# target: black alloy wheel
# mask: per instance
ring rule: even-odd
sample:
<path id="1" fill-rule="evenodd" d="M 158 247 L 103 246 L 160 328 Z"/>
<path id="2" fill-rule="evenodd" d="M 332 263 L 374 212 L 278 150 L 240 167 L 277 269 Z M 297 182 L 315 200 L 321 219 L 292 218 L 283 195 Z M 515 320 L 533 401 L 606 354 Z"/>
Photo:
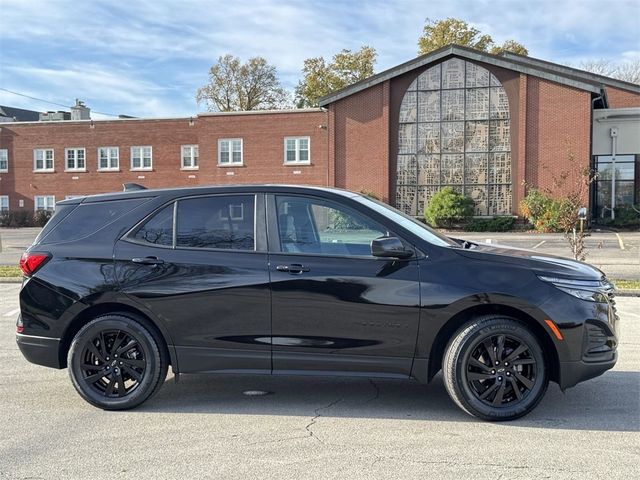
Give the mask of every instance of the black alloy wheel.
<path id="1" fill-rule="evenodd" d="M 107 410 L 116 410 L 133 408 L 151 397 L 160 387 L 165 379 L 168 367 L 168 362 L 162 339 L 150 329 L 138 321 L 123 315 L 107 315 L 93 320 L 83 327 L 74 338 L 68 354 L 68 362 L 69 372 L 74 386 L 80 395 L 91 404 Z"/>
<path id="2" fill-rule="evenodd" d="M 515 419 L 527 414 L 540 402 L 548 386 L 548 375 L 544 352 L 536 336 L 519 320 L 499 315 L 487 315 L 470 321 L 455 333 L 448 344 L 443 361 L 443 372 L 446 388 L 452 399 L 465 411 L 471 415 L 487 420 L 501 421 Z"/>
<path id="3" fill-rule="evenodd" d="M 490 336 L 479 342 L 467 359 L 467 367 L 463 373 L 469 387 L 479 400 L 490 406 L 514 405 L 527 397 L 535 384 L 537 368 L 537 363 L 535 358 L 531 356 L 530 347 L 520 338 L 503 334 Z"/>

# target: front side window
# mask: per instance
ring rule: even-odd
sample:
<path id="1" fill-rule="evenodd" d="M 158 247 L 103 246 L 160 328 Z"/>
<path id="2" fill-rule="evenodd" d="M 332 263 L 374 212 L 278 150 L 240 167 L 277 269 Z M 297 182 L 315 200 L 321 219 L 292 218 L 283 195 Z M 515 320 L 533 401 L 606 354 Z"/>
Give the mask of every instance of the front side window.
<path id="1" fill-rule="evenodd" d="M 0 149 L 0 172 L 8 172 L 8 150 L 6 149 Z"/>
<path id="2" fill-rule="evenodd" d="M 46 195 L 42 196 L 34 196 L 34 210 L 37 211 L 45 210 L 48 211 L 53 211 L 55 208 L 55 196 L 51 195 Z"/>
<path id="3" fill-rule="evenodd" d="M 131 148 L 131 170 L 152 170 L 152 146 L 135 146 Z"/>
<path id="4" fill-rule="evenodd" d="M 169 246 L 173 246 L 173 227 L 174 203 L 171 203 L 160 210 L 135 231 L 132 238 L 138 241 L 158 245 Z"/>
<path id="5" fill-rule="evenodd" d="M 255 200 L 254 195 L 230 195 L 226 196 L 213 196 L 178 200 L 177 219 L 177 235 L 176 246 L 187 248 L 200 248 L 225 249 L 251 251 L 255 248 L 254 220 Z"/>
<path id="6" fill-rule="evenodd" d="M 243 165 L 243 143 L 242 139 L 220 139 L 218 142 L 218 162 L 220 166 L 233 165 Z"/>
<path id="7" fill-rule="evenodd" d="M 9 209 L 9 197 L 6 195 L 1 195 L 0 198 L 0 212 L 7 212 Z"/>
<path id="8" fill-rule="evenodd" d="M 183 145 L 181 148 L 182 153 L 181 154 L 182 161 L 181 168 L 184 169 L 198 169 L 198 163 L 199 149 L 198 145 Z"/>
<path id="9" fill-rule="evenodd" d="M 39 172 L 54 172 L 54 149 L 34 149 L 34 171 Z"/>
<path id="10" fill-rule="evenodd" d="M 284 141 L 285 153 L 284 164 L 306 164 L 310 163 L 310 141 L 309 137 L 286 137 Z"/>
<path id="11" fill-rule="evenodd" d="M 277 209 L 278 230 L 280 237 L 280 244 L 282 252 L 358 256 L 371 256 L 371 241 L 377 238 L 388 235 L 387 229 L 369 218 L 357 212 L 346 207 L 322 200 L 303 197 L 293 197 L 279 196 L 276 203 Z"/>
<path id="12" fill-rule="evenodd" d="M 70 171 L 86 171 L 86 152 L 84 148 L 66 148 L 65 151 L 66 162 L 65 166 L 65 170 Z"/>
<path id="13" fill-rule="evenodd" d="M 98 150 L 98 171 L 119 171 L 119 147 L 100 147 Z"/>

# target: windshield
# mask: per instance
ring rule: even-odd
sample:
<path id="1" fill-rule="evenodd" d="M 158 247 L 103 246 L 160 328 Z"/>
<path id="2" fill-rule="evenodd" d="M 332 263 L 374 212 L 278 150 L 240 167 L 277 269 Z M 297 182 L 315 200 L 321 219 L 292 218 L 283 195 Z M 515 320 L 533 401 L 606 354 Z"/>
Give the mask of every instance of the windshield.
<path id="1" fill-rule="evenodd" d="M 363 204 L 410 231 L 414 234 L 434 245 L 441 246 L 449 246 L 460 247 L 460 245 L 453 240 L 441 234 L 425 224 L 410 216 L 380 201 L 364 196 L 357 196 L 352 198 Z"/>

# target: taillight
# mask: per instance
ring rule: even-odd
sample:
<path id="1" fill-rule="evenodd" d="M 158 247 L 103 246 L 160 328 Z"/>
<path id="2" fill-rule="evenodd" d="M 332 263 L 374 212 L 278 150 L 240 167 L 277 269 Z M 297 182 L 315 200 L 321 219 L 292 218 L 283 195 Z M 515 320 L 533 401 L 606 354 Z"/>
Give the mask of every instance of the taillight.
<path id="1" fill-rule="evenodd" d="M 24 252 L 20 260 L 20 267 L 22 271 L 25 276 L 31 276 L 50 258 L 50 254 L 46 253 L 28 252 Z"/>
<path id="2" fill-rule="evenodd" d="M 21 315 L 19 315 L 16 326 L 16 333 L 23 333 L 24 331 L 24 327 Z"/>

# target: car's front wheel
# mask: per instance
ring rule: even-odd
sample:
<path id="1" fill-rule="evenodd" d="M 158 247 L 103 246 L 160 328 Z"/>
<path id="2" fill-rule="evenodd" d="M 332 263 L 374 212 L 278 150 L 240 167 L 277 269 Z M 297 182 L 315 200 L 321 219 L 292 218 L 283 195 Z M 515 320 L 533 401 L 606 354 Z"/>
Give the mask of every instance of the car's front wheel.
<path id="1" fill-rule="evenodd" d="M 515 319 L 503 316 L 490 315 L 474 319 L 462 327 L 452 338 L 446 350 L 443 362 L 443 372 L 445 385 L 450 396 L 463 410 L 472 415 L 487 420 L 497 421 L 512 420 L 527 414 L 539 403 L 546 391 L 548 383 L 548 377 L 544 353 L 537 339 L 525 325 Z"/>
<path id="2" fill-rule="evenodd" d="M 73 339 L 68 355 L 68 368 L 73 385 L 81 396 L 88 402 L 97 407 L 108 410 L 121 410 L 133 408 L 151 397 L 161 386 L 167 374 L 168 362 L 160 338 L 140 322 L 125 315 L 106 315 L 95 319 L 82 327 Z"/>

